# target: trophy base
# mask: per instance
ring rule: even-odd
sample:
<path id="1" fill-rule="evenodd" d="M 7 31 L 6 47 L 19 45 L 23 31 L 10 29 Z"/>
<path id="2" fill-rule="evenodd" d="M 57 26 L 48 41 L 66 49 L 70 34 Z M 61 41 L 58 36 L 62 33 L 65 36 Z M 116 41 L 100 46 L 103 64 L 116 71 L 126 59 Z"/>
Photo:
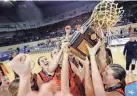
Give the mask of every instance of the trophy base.
<path id="1" fill-rule="evenodd" d="M 70 50 L 75 54 L 76 54 L 80 57 L 87 56 L 89 56 L 88 50 L 86 46 L 87 43 L 90 47 L 93 47 L 97 42 L 98 37 L 95 33 L 91 28 L 88 28 L 82 35 L 81 33 L 77 31 L 72 35 L 71 42 L 71 46 Z"/>

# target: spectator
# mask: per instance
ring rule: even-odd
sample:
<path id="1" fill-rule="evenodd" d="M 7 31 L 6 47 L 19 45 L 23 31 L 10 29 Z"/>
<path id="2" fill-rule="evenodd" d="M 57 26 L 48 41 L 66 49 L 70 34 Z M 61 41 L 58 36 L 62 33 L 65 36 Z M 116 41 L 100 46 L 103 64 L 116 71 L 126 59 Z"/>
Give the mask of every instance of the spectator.
<path id="1" fill-rule="evenodd" d="M 21 53 L 20 52 L 20 48 L 18 47 L 15 49 L 17 50 L 17 54 Z"/>
<path id="2" fill-rule="evenodd" d="M 136 50 L 137 46 L 137 43 L 135 39 L 135 34 L 131 34 L 129 35 L 130 37 L 130 41 L 128 41 L 125 45 L 123 53 L 123 55 L 126 55 L 126 71 L 128 75 L 129 73 L 129 68 L 131 64 L 131 63 L 135 63 L 136 62 L 136 58 L 134 54 L 137 52 L 135 52 L 137 49 Z M 134 69 L 135 71 L 135 64 L 132 64 L 131 72 L 134 74 L 135 74 Z"/>

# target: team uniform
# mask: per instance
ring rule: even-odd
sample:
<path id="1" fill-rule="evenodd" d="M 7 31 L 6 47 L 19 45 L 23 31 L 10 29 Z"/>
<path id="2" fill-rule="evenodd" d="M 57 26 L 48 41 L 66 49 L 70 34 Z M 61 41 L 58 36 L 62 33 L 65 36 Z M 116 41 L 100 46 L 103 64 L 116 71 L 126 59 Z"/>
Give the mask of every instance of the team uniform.
<path id="1" fill-rule="evenodd" d="M 70 93 L 74 94 L 72 95 L 75 96 L 83 96 L 85 95 L 81 95 L 80 92 L 80 91 L 77 85 L 79 84 L 76 84 L 75 75 L 70 68 L 70 65 L 69 67 L 69 81 Z M 61 68 L 59 67 L 55 70 L 55 74 L 53 78 L 53 79 L 56 83 L 58 89 L 56 90 L 60 91 L 61 89 Z M 77 78 L 77 80 L 78 80 L 78 79 Z M 82 91 L 83 91 L 83 90 L 82 89 Z"/>
<path id="2" fill-rule="evenodd" d="M 43 69 L 38 73 L 41 78 L 42 79 L 44 83 L 46 83 L 53 79 L 53 76 L 50 75 Z"/>

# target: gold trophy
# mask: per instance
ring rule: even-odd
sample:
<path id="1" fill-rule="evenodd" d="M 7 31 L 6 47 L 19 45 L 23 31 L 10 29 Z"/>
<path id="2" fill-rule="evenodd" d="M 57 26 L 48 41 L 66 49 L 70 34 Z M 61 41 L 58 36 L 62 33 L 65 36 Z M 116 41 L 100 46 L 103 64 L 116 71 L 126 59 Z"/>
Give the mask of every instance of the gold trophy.
<path id="1" fill-rule="evenodd" d="M 104 1 L 102 1 L 95 7 L 91 16 L 86 22 L 82 25 L 80 30 L 73 33 L 75 34 L 72 35 L 71 42 L 71 46 L 73 47 L 69 48 L 76 54 L 78 54 L 79 57 L 82 57 L 87 55 L 88 56 L 89 54 L 87 49 L 85 45 L 87 43 L 90 47 L 94 46 L 97 42 L 99 37 L 97 34 L 98 31 L 99 33 L 98 29 L 102 31 L 105 29 L 106 30 L 110 29 L 110 28 L 115 26 L 118 21 L 119 21 L 121 17 L 124 12 L 122 7 L 118 8 L 118 4 L 114 3 L 114 1 L 102 0 Z M 96 30 L 95 31 L 95 26 L 99 28 Z"/>

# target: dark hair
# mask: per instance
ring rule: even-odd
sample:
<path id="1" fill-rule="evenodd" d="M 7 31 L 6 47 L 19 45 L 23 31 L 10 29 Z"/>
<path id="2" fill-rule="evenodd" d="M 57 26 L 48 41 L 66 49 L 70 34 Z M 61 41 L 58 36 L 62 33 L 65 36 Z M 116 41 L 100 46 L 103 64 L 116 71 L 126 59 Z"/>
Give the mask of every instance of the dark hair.
<path id="1" fill-rule="evenodd" d="M 117 64 L 111 64 L 109 65 L 111 68 L 115 73 L 113 75 L 115 79 L 119 79 L 121 82 L 120 81 L 121 87 L 124 91 L 125 90 L 126 82 L 125 81 L 126 75 L 126 71 L 125 70 L 121 65 Z"/>
<path id="2" fill-rule="evenodd" d="M 38 61 L 38 65 L 40 65 L 40 59 L 46 56 L 42 56 L 40 57 L 39 57 Z"/>

